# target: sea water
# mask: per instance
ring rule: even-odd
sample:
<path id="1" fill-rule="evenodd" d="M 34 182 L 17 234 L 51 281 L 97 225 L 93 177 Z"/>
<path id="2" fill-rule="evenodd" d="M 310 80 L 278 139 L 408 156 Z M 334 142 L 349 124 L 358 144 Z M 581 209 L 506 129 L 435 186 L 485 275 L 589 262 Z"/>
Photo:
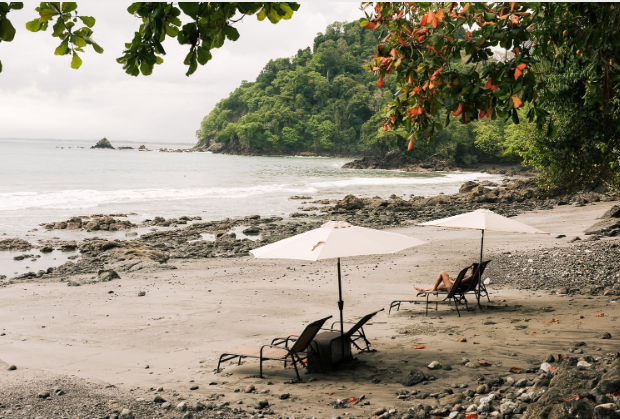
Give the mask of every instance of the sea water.
<path id="1" fill-rule="evenodd" d="M 23 237 L 36 244 L 36 240 L 47 238 L 78 239 L 106 233 L 94 232 L 45 231 L 39 224 L 65 220 L 74 216 L 117 213 L 132 213 L 131 220 L 136 222 L 155 217 L 201 216 L 203 220 L 214 220 L 257 214 L 263 216 L 274 215 L 286 217 L 300 208 L 300 201 L 288 199 L 294 195 L 310 196 L 315 199 L 339 199 L 348 194 L 386 197 L 395 194 L 408 199 L 411 195 L 426 196 L 455 193 L 464 181 L 478 179 L 496 180 L 499 176 L 479 173 L 412 173 L 399 171 L 342 169 L 342 165 L 351 159 L 333 158 L 235 156 L 206 153 L 169 153 L 154 151 L 142 152 L 137 150 L 139 143 L 112 143 L 116 146 L 133 146 L 134 150 L 89 149 L 96 141 L 0 139 L 0 238 Z M 149 149 L 170 148 L 190 148 L 191 144 L 146 144 Z M 125 233 L 107 233 L 119 238 Z"/>

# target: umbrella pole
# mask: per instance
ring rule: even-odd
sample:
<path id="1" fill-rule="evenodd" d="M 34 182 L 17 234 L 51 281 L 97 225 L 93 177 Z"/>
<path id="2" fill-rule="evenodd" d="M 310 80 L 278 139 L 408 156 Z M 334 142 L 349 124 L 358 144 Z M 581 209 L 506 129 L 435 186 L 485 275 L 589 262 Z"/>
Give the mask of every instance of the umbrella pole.
<path id="1" fill-rule="evenodd" d="M 342 359 L 344 362 L 345 354 L 344 328 L 343 321 L 343 311 L 344 303 L 342 299 L 341 271 L 341 266 L 340 259 L 339 257 L 337 262 L 338 274 L 338 278 L 339 298 L 338 305 L 340 313 L 340 325 L 341 331 L 342 353 Z"/>
<path id="2" fill-rule="evenodd" d="M 483 255 L 483 251 L 484 233 L 484 229 L 481 230 L 482 234 L 481 238 L 480 259 L 478 271 L 479 276 L 478 281 L 478 285 L 477 302 L 479 307 L 481 307 L 480 300 L 481 281 L 482 281 L 480 266 L 482 265 Z"/>

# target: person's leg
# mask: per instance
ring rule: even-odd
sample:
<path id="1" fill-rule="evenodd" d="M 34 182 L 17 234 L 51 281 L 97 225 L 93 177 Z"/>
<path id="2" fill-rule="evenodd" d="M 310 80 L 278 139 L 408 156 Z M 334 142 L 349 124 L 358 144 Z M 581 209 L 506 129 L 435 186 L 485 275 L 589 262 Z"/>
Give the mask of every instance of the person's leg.
<path id="1" fill-rule="evenodd" d="M 445 271 L 441 271 L 438 275 L 434 284 L 432 288 L 422 288 L 414 287 L 417 291 L 422 292 L 430 292 L 435 291 L 439 289 L 448 289 L 452 286 L 453 282 L 449 275 Z M 443 282 L 443 287 L 442 285 Z"/>

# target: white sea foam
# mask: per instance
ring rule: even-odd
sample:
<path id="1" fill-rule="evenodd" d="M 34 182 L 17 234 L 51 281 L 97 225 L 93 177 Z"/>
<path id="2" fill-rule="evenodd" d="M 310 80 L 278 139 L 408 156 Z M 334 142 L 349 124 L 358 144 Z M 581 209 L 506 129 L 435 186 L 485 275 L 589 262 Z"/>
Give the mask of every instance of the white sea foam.
<path id="1" fill-rule="evenodd" d="M 316 188 L 310 187 L 295 187 L 291 185 L 274 184 L 249 187 L 227 188 L 162 189 L 129 189 L 105 191 L 95 190 L 69 190 L 42 193 L 30 192 L 0 193 L 0 211 L 9 211 L 38 208 L 55 209 L 79 209 L 92 208 L 99 205 L 124 203 L 158 201 L 170 201 L 213 198 L 244 198 L 253 196 L 277 193 L 296 194 L 309 194 L 317 192 Z"/>
<path id="2" fill-rule="evenodd" d="M 491 176 L 478 173 L 451 173 L 443 176 L 363 177 L 342 178 L 331 181 L 309 182 L 297 184 L 271 184 L 241 187 L 221 188 L 223 187 L 174 189 L 170 188 L 152 189 L 131 189 L 103 190 L 83 189 L 65 190 L 53 192 L 24 192 L 0 193 L 0 211 L 11 211 L 29 209 L 58 209 L 63 210 L 92 208 L 101 205 L 146 202 L 191 200 L 200 199 L 245 198 L 264 195 L 313 194 L 323 190 L 332 190 L 338 193 L 364 193 L 364 187 L 434 185 L 441 184 L 446 186 L 450 184 L 459 185 L 464 181 L 485 178 Z M 357 187 L 361 190 L 349 190 Z"/>

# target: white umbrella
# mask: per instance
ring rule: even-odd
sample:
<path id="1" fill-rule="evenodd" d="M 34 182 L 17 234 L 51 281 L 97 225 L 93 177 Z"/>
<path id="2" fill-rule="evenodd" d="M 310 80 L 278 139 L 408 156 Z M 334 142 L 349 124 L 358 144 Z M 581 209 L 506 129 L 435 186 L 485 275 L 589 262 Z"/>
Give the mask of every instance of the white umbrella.
<path id="1" fill-rule="evenodd" d="M 324 224 L 319 228 L 249 251 L 257 258 L 309 260 L 313 261 L 337 258 L 339 300 L 338 305 L 340 312 L 341 335 L 344 335 L 343 327 L 343 304 L 342 295 L 340 258 L 345 257 L 395 253 L 405 249 L 428 243 L 421 240 L 399 234 L 355 226 L 343 221 L 331 221 Z"/>
<path id="2" fill-rule="evenodd" d="M 430 226 L 481 230 L 482 234 L 481 238 L 480 259 L 480 263 L 482 263 L 484 234 L 485 230 L 493 231 L 538 234 L 550 234 L 543 231 L 512 219 L 500 215 L 486 209 L 479 209 L 472 212 L 418 224 L 422 226 Z M 480 306 L 480 288 L 482 278 L 479 278 L 477 299 Z"/>

